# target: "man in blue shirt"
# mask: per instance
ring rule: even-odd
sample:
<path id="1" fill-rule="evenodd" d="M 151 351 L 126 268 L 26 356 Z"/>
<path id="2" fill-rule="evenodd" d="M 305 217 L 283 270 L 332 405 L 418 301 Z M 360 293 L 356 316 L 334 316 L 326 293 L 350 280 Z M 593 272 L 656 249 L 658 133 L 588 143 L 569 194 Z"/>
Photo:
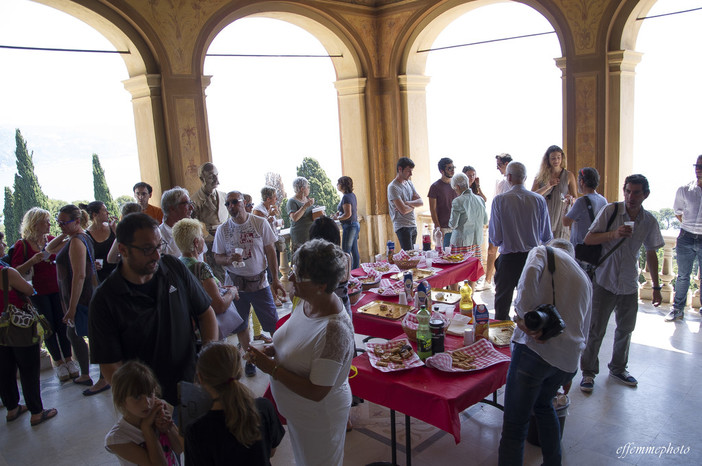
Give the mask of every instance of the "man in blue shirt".
<path id="1" fill-rule="evenodd" d="M 496 259 L 495 289 L 495 318 L 499 320 L 508 320 L 514 290 L 517 285 L 529 252 L 533 248 L 552 240 L 552 232 L 546 202 L 542 196 L 532 192 L 524 187 L 526 176 L 526 168 L 522 163 L 513 161 L 507 166 L 506 173 L 510 190 L 493 198 L 489 228 L 489 237 L 490 243 L 499 247 L 500 256 Z"/>

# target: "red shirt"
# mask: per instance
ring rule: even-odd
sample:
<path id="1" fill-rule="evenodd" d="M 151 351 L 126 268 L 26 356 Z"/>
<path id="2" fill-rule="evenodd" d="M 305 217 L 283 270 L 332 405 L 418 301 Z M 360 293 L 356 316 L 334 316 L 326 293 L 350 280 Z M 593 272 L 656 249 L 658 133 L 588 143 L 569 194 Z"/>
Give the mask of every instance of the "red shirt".
<path id="1" fill-rule="evenodd" d="M 12 289 L 10 289 L 9 294 L 9 302 L 17 307 L 21 308 L 25 304 L 18 296 L 16 292 Z M 4 295 L 5 291 L 0 289 L 0 293 L 2 293 L 2 307 L 0 307 L 0 313 L 3 313 L 5 299 Z M 2 274 L 2 270 L 7 267 L 0 266 L 0 274 Z M 0 281 L 2 279 L 0 275 Z"/>
<path id="2" fill-rule="evenodd" d="M 39 295 L 46 295 L 59 292 L 55 260 L 56 255 L 51 255 L 48 261 L 44 260 L 34 265 L 34 273 L 32 281 L 34 288 Z M 14 253 L 11 259 L 11 265 L 16 268 L 24 263 L 38 252 L 32 248 L 29 242 L 18 240 L 14 247 Z M 47 240 L 47 244 L 55 237 L 48 235 Z M 23 242 L 26 244 L 26 261 L 25 256 Z"/>

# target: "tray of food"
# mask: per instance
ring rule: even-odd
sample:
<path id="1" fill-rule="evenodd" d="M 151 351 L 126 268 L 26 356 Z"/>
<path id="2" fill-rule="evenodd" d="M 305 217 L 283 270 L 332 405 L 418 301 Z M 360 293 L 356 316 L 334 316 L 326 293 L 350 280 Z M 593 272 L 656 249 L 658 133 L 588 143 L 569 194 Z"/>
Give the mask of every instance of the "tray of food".
<path id="1" fill-rule="evenodd" d="M 370 362 L 373 367 L 383 372 L 389 372 L 405 370 L 415 367 L 420 367 L 424 365 L 412 348 L 407 339 L 391 340 L 386 343 L 367 343 L 366 346 Z"/>
<path id="2" fill-rule="evenodd" d="M 515 329 L 516 325 L 513 321 L 508 320 L 506 321 L 501 321 L 493 323 L 490 323 L 489 332 L 489 340 L 495 345 L 501 347 L 509 346 Z"/>
<path id="3" fill-rule="evenodd" d="M 436 274 L 435 270 L 429 269 L 412 268 L 408 270 L 397 273 L 390 276 L 390 279 L 404 281 L 404 273 L 408 271 L 412 273 L 413 278 L 413 282 L 417 283 L 423 281 L 423 280 Z M 460 294 L 459 297 L 460 300 Z"/>
<path id="4" fill-rule="evenodd" d="M 381 275 L 384 275 L 390 273 L 395 273 L 400 271 L 399 267 L 394 264 L 390 264 L 386 262 L 375 262 L 371 263 L 362 263 L 361 267 L 366 274 L 371 274 L 371 271 L 374 271 Z"/>
<path id="5" fill-rule="evenodd" d="M 426 365 L 445 372 L 470 372 L 480 370 L 496 364 L 510 361 L 510 357 L 496 350 L 490 342 L 484 339 L 482 339 L 471 345 L 450 352 L 440 353 L 426 359 Z"/>
<path id="6" fill-rule="evenodd" d="M 381 301 L 372 301 L 357 309 L 357 312 L 369 315 L 373 315 L 379 317 L 392 320 L 398 320 L 404 316 L 407 312 L 411 310 L 411 306 Z"/>
<path id="7" fill-rule="evenodd" d="M 431 296 L 432 302 L 437 303 L 454 304 L 459 302 L 461 298 L 460 292 L 451 291 L 443 289 L 431 289 Z"/>
<path id="8" fill-rule="evenodd" d="M 463 254 L 458 253 L 456 254 L 445 254 L 433 259 L 433 264 L 456 264 L 464 262 L 468 259 L 469 255 Z"/>

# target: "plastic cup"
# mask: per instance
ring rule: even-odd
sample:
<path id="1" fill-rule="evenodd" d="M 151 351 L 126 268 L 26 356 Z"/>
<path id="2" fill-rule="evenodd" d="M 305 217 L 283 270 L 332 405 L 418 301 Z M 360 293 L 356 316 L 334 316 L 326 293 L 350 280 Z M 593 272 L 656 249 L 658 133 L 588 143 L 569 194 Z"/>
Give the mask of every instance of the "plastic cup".
<path id="1" fill-rule="evenodd" d="M 627 221 L 623 223 L 625 226 L 629 226 L 632 230 L 633 232 L 635 222 L 633 221 Z"/>
<path id="2" fill-rule="evenodd" d="M 428 268 L 432 267 L 433 261 L 431 257 L 428 257 L 425 259 L 426 265 Z"/>
<path id="3" fill-rule="evenodd" d="M 375 262 L 379 262 L 382 261 L 382 254 L 376 254 L 375 257 Z"/>
<path id="4" fill-rule="evenodd" d="M 444 248 L 444 251 L 446 255 L 452 254 L 451 253 L 451 246 L 448 246 Z"/>
<path id="5" fill-rule="evenodd" d="M 241 248 L 235 248 L 234 251 L 235 254 L 241 255 L 243 253 L 243 249 Z"/>

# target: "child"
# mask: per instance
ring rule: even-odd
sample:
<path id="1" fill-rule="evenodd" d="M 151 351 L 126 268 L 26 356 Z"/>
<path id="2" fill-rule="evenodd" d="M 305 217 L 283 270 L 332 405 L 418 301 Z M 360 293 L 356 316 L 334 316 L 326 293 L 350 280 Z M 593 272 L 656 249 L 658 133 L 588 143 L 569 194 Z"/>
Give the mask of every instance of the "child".
<path id="1" fill-rule="evenodd" d="M 179 456 L 183 450 L 182 441 L 177 428 L 172 420 L 168 403 L 158 398 L 160 390 L 156 377 L 148 366 L 138 361 L 128 361 L 115 372 L 112 379 L 113 401 L 115 408 L 123 415 L 112 428 L 105 438 L 105 448 L 117 456 L 121 465 L 179 465 Z"/>
<path id="2" fill-rule="evenodd" d="M 185 435 L 185 460 L 187 465 L 209 465 L 222 464 L 256 466 L 270 466 L 270 460 L 285 433 L 271 402 L 263 398 L 254 399 L 249 389 L 240 382 L 242 371 L 239 351 L 233 346 L 223 341 L 208 344 L 200 353 L 196 368 L 197 377 L 202 388 L 208 392 L 214 401 L 211 410 L 188 426 Z"/>

